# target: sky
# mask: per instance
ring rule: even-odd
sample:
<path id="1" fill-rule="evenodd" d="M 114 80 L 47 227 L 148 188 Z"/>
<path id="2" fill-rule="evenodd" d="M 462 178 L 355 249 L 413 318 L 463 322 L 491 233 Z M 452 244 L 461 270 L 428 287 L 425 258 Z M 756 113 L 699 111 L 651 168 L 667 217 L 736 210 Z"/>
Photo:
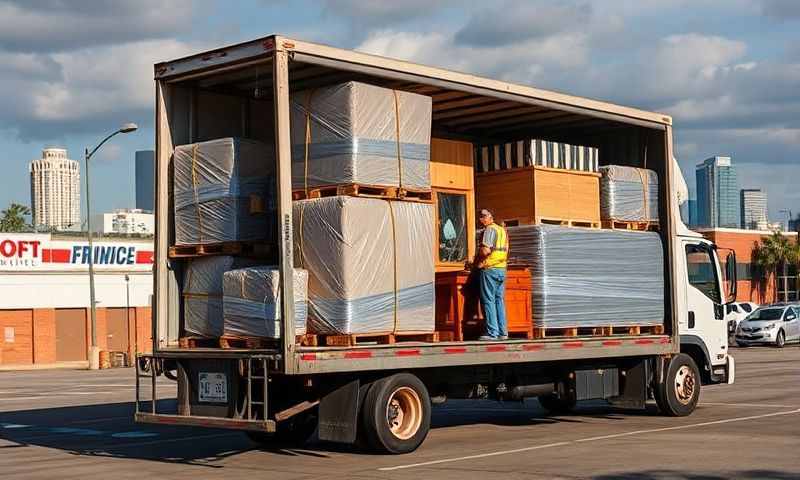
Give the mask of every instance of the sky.
<path id="1" fill-rule="evenodd" d="M 209 0 L 96 0 L 89 2 L 54 0 L 0 0 L 0 157 L 6 173 L 0 177 L 0 209 L 13 201 L 30 205 L 28 164 L 48 145 L 65 147 L 74 160 L 125 121 L 139 123 L 139 132 L 115 137 L 91 159 L 92 212 L 134 206 L 134 151 L 154 148 L 152 64 L 213 48 L 278 33 L 292 37 L 404 59 L 669 114 L 674 120 L 675 152 L 690 187 L 694 191 L 694 165 L 713 155 L 731 156 L 738 171 L 740 188 L 764 188 L 769 196 L 769 214 L 774 221 L 786 218 L 781 209 L 800 211 L 800 0 L 515 0 L 487 1 L 411 0 L 392 2 L 345 0 L 257 0 L 228 2 Z"/>

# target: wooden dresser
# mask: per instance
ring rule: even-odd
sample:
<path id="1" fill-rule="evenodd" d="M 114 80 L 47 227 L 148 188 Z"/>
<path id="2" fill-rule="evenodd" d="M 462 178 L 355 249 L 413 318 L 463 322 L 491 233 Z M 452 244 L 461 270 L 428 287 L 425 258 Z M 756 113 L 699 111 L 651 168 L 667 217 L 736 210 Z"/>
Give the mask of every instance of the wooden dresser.
<path id="1" fill-rule="evenodd" d="M 480 306 L 479 295 L 479 282 L 477 272 L 462 271 L 436 272 L 436 328 L 442 341 L 452 340 L 456 341 L 475 340 L 484 333 L 484 321 Z M 518 268 L 509 268 L 506 273 L 505 294 L 506 316 L 509 335 L 518 338 L 533 338 L 533 331 L 531 297 L 531 278 L 528 269 Z"/>

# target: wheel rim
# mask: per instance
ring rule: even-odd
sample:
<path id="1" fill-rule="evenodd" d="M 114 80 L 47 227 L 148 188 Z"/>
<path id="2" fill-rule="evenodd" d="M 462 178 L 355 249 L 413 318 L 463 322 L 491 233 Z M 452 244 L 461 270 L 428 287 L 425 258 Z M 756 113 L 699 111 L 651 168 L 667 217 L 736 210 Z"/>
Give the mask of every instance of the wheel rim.
<path id="1" fill-rule="evenodd" d="M 406 440 L 414 436 L 419 429 L 422 421 L 422 405 L 418 394 L 411 387 L 400 387 L 393 392 L 389 397 L 386 408 L 386 418 L 388 426 L 392 434 L 399 439 Z"/>
<path id="2" fill-rule="evenodd" d="M 684 405 L 688 405 L 691 401 L 694 395 L 696 387 L 696 378 L 694 372 L 686 365 L 682 365 L 678 370 L 675 377 L 675 392 L 677 400 Z"/>
<path id="3" fill-rule="evenodd" d="M 784 339 L 783 332 L 778 331 L 776 343 L 778 346 L 782 346 L 784 342 Z"/>

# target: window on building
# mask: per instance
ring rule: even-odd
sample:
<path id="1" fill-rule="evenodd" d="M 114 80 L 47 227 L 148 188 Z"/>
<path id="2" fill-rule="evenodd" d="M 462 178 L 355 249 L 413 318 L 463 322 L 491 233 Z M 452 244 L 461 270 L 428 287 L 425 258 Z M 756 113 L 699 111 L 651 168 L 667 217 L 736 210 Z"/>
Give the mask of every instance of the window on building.
<path id="1" fill-rule="evenodd" d="M 466 198 L 465 194 L 437 192 L 438 248 L 439 261 L 446 263 L 459 263 L 467 260 L 467 233 Z"/>
<path id="2" fill-rule="evenodd" d="M 703 294 L 716 303 L 721 303 L 720 293 L 718 287 L 717 274 L 714 260 L 709 249 L 701 245 L 687 245 L 686 249 L 688 278 L 691 285 L 701 291 Z"/>

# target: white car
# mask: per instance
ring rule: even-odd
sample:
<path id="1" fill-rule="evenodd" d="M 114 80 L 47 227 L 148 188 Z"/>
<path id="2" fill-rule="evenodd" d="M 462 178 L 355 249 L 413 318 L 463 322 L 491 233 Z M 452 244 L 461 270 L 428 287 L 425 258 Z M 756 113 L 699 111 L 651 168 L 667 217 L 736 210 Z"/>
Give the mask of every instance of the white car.
<path id="1" fill-rule="evenodd" d="M 734 337 L 738 346 L 747 346 L 757 344 L 773 344 L 781 349 L 787 342 L 800 341 L 800 306 L 785 304 L 775 304 L 775 305 L 760 307 L 739 324 Z"/>
<path id="2" fill-rule="evenodd" d="M 735 345 L 735 334 L 739 323 L 759 307 L 760 306 L 752 302 L 735 302 L 725 306 L 726 317 L 728 327 L 729 345 Z"/>

